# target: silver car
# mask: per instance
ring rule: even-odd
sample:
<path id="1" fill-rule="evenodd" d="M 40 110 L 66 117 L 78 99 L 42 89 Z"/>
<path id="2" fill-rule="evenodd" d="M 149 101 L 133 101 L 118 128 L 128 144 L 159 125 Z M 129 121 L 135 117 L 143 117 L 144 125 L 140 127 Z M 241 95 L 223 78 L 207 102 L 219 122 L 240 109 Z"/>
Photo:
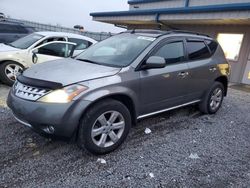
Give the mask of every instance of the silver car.
<path id="1" fill-rule="evenodd" d="M 224 97 L 227 93 L 229 66 L 222 50 L 218 43 L 209 36 L 183 31 L 132 30 L 119 34 L 94 45 L 74 59 L 62 59 L 35 65 L 20 75 L 9 94 L 8 105 L 12 110 L 15 118 L 21 123 L 30 127 L 40 133 L 52 136 L 68 137 L 75 137 L 80 148 L 85 148 L 90 152 L 96 154 L 104 154 L 112 151 L 121 145 L 127 136 L 132 125 L 136 124 L 137 120 L 180 107 L 193 104 L 197 104 L 203 113 L 212 114 L 217 112 L 221 105 Z"/>

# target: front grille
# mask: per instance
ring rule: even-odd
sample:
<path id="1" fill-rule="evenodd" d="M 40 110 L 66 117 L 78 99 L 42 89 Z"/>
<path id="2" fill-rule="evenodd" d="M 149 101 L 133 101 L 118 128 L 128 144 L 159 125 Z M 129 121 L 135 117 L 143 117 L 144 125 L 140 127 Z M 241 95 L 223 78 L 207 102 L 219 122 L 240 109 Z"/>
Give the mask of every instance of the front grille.
<path id="1" fill-rule="evenodd" d="M 13 87 L 15 95 L 20 98 L 28 100 L 35 101 L 41 97 L 47 94 L 50 90 L 42 88 L 38 88 L 33 86 L 29 86 L 21 83 L 17 81 L 16 82 Z"/>

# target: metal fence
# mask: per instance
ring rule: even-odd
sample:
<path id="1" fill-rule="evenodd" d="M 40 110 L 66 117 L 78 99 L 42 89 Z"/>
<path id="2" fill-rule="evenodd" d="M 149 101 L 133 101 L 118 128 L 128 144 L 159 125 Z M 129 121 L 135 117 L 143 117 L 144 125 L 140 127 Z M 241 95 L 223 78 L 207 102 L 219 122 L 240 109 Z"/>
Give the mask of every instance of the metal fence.
<path id="1" fill-rule="evenodd" d="M 112 34 L 111 33 L 101 32 L 94 32 L 82 31 L 72 28 L 70 28 L 59 26 L 47 24 L 44 24 L 36 22 L 24 20 L 9 18 L 6 20 L 8 21 L 22 23 L 23 23 L 26 25 L 33 27 L 38 31 L 50 31 L 63 32 L 74 33 L 89 37 L 94 39 L 98 41 L 100 41 L 110 37 Z"/>

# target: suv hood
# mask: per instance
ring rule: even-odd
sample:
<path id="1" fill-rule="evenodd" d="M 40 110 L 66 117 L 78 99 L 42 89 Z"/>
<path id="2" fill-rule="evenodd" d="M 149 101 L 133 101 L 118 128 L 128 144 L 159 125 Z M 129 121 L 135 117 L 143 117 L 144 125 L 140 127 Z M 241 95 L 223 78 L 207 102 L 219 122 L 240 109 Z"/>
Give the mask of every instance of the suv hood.
<path id="1" fill-rule="evenodd" d="M 24 70 L 23 76 L 36 79 L 60 83 L 64 86 L 80 82 L 103 77 L 110 76 L 117 74 L 121 69 L 121 68 L 110 67 L 106 66 L 89 63 L 69 58 L 65 59 L 58 60 L 52 61 L 51 61 L 35 65 L 25 71 Z"/>
<path id="2" fill-rule="evenodd" d="M 0 43 L 0 52 L 7 52 L 12 51 L 16 51 L 20 50 L 20 49 L 12 47 L 13 46 L 6 45 L 2 43 Z"/>

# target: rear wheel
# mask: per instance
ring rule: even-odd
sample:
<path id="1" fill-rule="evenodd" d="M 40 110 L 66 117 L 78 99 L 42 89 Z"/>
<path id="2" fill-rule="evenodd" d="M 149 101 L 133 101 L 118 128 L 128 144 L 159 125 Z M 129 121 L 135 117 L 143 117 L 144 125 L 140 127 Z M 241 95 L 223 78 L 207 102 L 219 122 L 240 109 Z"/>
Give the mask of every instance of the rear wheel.
<path id="1" fill-rule="evenodd" d="M 213 114 L 217 112 L 221 106 L 224 98 L 225 89 L 222 83 L 218 82 L 215 82 L 208 92 L 205 95 L 203 100 L 199 105 L 199 107 L 200 111 L 206 114 Z"/>
<path id="2" fill-rule="evenodd" d="M 24 69 L 24 67 L 20 64 L 16 62 L 7 61 L 1 64 L 0 65 L 0 78 L 2 82 L 10 86 L 12 86 L 14 83 L 18 75 L 20 75 Z"/>
<path id="3" fill-rule="evenodd" d="M 114 150 L 119 147 L 126 138 L 129 132 L 131 125 L 131 117 L 130 113 L 124 104 L 118 101 L 114 100 L 103 100 L 93 106 L 85 113 L 80 125 L 78 133 L 78 145 L 82 148 L 86 148 L 90 152 L 94 154 L 105 154 L 110 152 Z"/>

